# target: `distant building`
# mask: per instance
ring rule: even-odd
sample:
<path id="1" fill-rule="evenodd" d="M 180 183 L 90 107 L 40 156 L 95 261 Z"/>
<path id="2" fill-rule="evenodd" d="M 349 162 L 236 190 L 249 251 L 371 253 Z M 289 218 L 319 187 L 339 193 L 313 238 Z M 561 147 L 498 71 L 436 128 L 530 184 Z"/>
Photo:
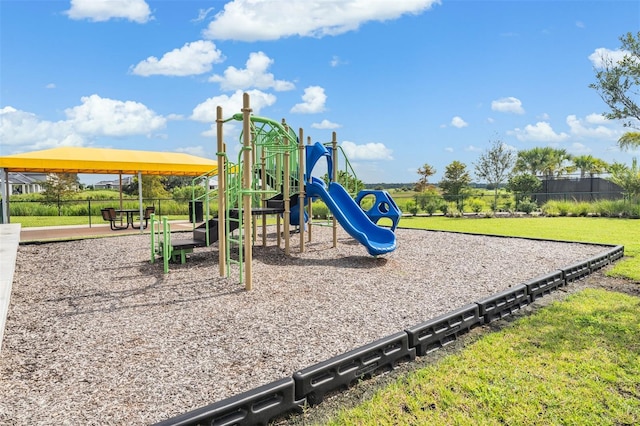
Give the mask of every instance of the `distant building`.
<path id="1" fill-rule="evenodd" d="M 94 189 L 115 189 L 120 190 L 120 178 L 113 180 L 106 181 L 108 180 L 98 182 L 93 185 Z M 130 185 L 133 181 L 133 176 L 126 176 L 122 178 L 122 186 Z"/>
<path id="2" fill-rule="evenodd" d="M 44 173 L 9 173 L 8 176 L 9 190 L 10 194 L 23 194 L 40 193 L 44 191 L 43 183 L 48 180 L 48 174 Z"/>

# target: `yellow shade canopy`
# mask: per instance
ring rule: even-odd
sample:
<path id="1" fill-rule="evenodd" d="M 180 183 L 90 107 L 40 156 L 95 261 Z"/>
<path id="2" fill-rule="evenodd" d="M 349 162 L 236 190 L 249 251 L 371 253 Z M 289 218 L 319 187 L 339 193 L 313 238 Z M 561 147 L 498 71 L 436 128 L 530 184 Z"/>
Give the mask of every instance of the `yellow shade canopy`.
<path id="1" fill-rule="evenodd" d="M 145 175 L 196 176 L 208 173 L 217 173 L 217 161 L 183 153 L 112 149 L 77 147 L 61 147 L 56 148 L 0 157 L 0 167 L 9 172 L 70 173 L 99 174 L 135 174 L 140 173 Z"/>

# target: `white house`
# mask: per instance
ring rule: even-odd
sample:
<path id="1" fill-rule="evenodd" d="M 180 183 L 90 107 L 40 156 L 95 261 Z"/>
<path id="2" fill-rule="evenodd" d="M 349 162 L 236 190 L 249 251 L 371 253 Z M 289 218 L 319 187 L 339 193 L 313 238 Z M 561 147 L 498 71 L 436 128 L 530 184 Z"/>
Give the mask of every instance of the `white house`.
<path id="1" fill-rule="evenodd" d="M 9 173 L 8 176 L 9 190 L 10 194 L 22 194 L 39 193 L 44 191 L 43 185 L 48 179 L 48 174 L 44 173 Z"/>
<path id="2" fill-rule="evenodd" d="M 94 189 L 120 189 L 120 178 L 113 180 L 106 181 L 108 180 L 98 182 L 93 185 Z M 133 176 L 122 176 L 122 186 L 133 184 Z"/>

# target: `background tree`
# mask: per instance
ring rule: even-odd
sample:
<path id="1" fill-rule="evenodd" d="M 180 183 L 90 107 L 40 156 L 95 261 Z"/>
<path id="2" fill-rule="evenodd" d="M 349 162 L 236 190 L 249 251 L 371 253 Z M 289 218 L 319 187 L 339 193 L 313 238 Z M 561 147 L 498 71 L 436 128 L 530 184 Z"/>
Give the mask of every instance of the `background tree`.
<path id="1" fill-rule="evenodd" d="M 588 174 L 591 179 L 594 175 L 604 173 L 608 168 L 608 163 L 603 160 L 596 158 L 591 155 L 582 155 L 580 156 L 576 156 L 572 158 L 573 165 L 576 169 L 580 171 L 580 178 L 585 178 Z"/>
<path id="2" fill-rule="evenodd" d="M 550 147 L 536 147 L 529 150 L 519 151 L 514 170 L 516 172 L 522 172 L 535 175 L 542 174 L 545 179 L 550 179 L 555 176 L 560 176 L 563 174 L 572 172 L 574 169 L 571 160 L 572 156 L 564 149 L 557 149 Z"/>
<path id="3" fill-rule="evenodd" d="M 516 203 L 515 207 L 517 211 L 521 202 L 526 201 L 531 201 L 531 195 L 540 191 L 542 184 L 538 178 L 534 175 L 529 173 L 525 173 L 513 176 L 507 181 L 506 189 L 510 192 L 514 193 Z"/>
<path id="4" fill-rule="evenodd" d="M 564 149 L 557 149 L 549 147 L 543 148 L 549 152 L 548 161 L 545 165 L 544 173 L 548 180 L 552 177 L 559 177 L 565 174 L 572 173 L 575 169 L 571 161 L 573 157 Z"/>
<path id="5" fill-rule="evenodd" d="M 427 189 L 429 185 L 428 182 L 429 177 L 433 176 L 437 172 L 435 168 L 430 165 L 426 163 L 416 171 L 421 176 L 415 186 L 415 192 L 422 192 Z"/>
<path id="6" fill-rule="evenodd" d="M 631 131 L 626 133 L 622 135 L 618 141 L 620 148 L 624 150 L 628 149 L 632 149 L 635 147 L 640 147 L 640 132 L 635 132 Z"/>
<path id="7" fill-rule="evenodd" d="M 351 175 L 344 170 L 338 170 L 337 173 L 337 181 L 340 185 L 344 187 L 347 192 L 351 194 L 355 194 L 364 188 L 364 183 L 360 180 L 355 177 L 356 176 Z M 323 180 L 328 184 L 330 181 L 329 177 L 326 172 L 323 176 Z"/>
<path id="8" fill-rule="evenodd" d="M 45 203 L 53 204 L 57 204 L 58 208 L 58 215 L 61 216 L 61 201 L 71 198 L 72 195 L 76 193 L 79 187 L 79 179 L 77 174 L 67 173 L 51 173 L 46 181 L 42 183 L 44 190 L 42 193 Z"/>
<path id="9" fill-rule="evenodd" d="M 469 172 L 466 169 L 466 165 L 456 160 L 446 166 L 444 175 L 442 180 L 440 181 L 439 186 L 442 190 L 443 196 L 447 201 L 455 201 L 459 211 L 463 213 L 464 203 L 464 196 L 468 192 L 471 179 Z"/>
<path id="10" fill-rule="evenodd" d="M 166 191 L 171 192 L 174 188 L 178 188 L 182 187 L 191 186 L 193 181 L 194 177 L 188 176 L 166 176 L 162 178 L 163 185 Z"/>
<path id="11" fill-rule="evenodd" d="M 166 199 L 171 198 L 169 193 L 164 186 L 164 177 L 157 175 L 142 175 L 142 197 L 145 199 Z M 129 195 L 138 195 L 138 179 L 136 175 L 132 180 L 130 184 L 123 187 L 123 192 Z"/>
<path id="12" fill-rule="evenodd" d="M 635 102 L 639 94 L 640 78 L 640 31 L 635 35 L 629 32 L 620 37 L 621 49 L 625 54 L 621 60 L 617 61 L 608 56 L 601 57 L 602 67 L 596 73 L 597 82 L 589 85 L 589 87 L 595 89 L 612 111 L 604 114 L 605 118 L 623 120 L 623 126 L 640 129 L 640 108 Z M 640 146 L 640 135 L 626 136 L 638 132 L 628 132 L 619 139 L 618 144 L 623 149 Z"/>
<path id="13" fill-rule="evenodd" d="M 476 176 L 482 181 L 485 181 L 494 188 L 494 201 L 492 204 L 492 211 L 497 209 L 499 186 L 507 180 L 511 174 L 516 158 L 516 153 L 510 149 L 500 140 L 494 140 L 490 148 L 481 155 L 477 163 L 474 163 Z"/>
<path id="14" fill-rule="evenodd" d="M 537 147 L 527 150 L 522 150 L 518 152 L 516 162 L 514 167 L 514 171 L 517 172 L 530 174 L 536 176 L 543 173 L 545 160 L 545 153 L 541 147 Z"/>
<path id="15" fill-rule="evenodd" d="M 632 201 L 640 202 L 640 169 L 638 166 L 637 158 L 633 158 L 631 167 L 624 166 L 613 169 L 610 180 L 620 186 L 627 197 Z"/>

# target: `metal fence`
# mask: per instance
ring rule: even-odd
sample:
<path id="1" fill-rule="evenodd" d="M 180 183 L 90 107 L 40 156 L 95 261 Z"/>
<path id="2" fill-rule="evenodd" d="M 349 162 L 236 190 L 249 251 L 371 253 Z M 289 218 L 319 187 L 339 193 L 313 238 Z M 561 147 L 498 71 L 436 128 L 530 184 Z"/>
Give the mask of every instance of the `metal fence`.
<path id="1" fill-rule="evenodd" d="M 557 178 L 542 180 L 542 190 L 538 193 L 534 194 L 534 200 L 540 205 L 550 200 L 573 201 L 584 201 L 615 200 L 624 199 L 624 194 L 622 188 L 616 184 L 608 180 L 599 177 L 577 178 L 569 176 L 565 178 Z"/>

